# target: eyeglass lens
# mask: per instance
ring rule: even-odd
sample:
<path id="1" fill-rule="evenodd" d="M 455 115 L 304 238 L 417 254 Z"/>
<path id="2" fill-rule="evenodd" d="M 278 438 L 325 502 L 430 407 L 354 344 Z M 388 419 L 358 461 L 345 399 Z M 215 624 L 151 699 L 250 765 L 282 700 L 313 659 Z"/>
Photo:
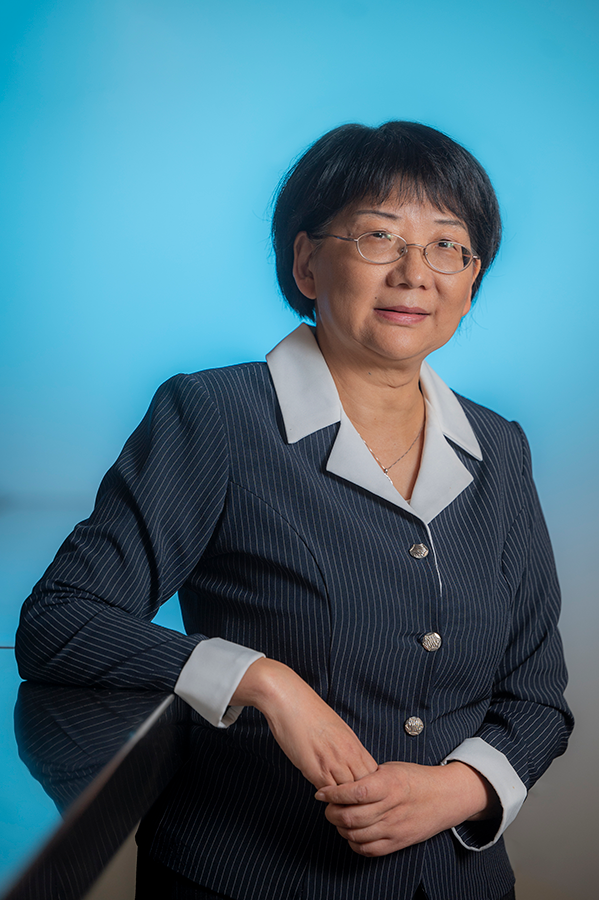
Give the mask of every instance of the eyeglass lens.
<path id="1" fill-rule="evenodd" d="M 389 263 L 398 260 L 406 253 L 407 243 L 400 236 L 384 232 L 374 232 L 362 235 L 357 241 L 358 250 L 366 260 L 378 263 Z M 472 253 L 461 244 L 446 240 L 430 242 L 424 249 L 425 257 L 431 266 L 441 272 L 448 274 L 453 274 L 461 271 L 467 267 L 472 259 Z"/>

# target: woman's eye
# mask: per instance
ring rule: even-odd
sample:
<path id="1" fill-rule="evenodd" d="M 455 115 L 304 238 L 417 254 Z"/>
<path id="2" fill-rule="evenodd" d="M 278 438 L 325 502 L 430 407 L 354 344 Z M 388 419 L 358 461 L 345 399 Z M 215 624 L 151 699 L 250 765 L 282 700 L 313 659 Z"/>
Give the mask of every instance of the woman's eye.
<path id="1" fill-rule="evenodd" d="M 381 231 L 376 231 L 378 232 L 373 232 L 368 235 L 374 239 L 381 240 L 385 240 L 389 241 L 393 239 L 393 235 L 389 233 Z"/>
<path id="2" fill-rule="evenodd" d="M 432 253 L 441 254 L 445 257 L 460 258 L 466 250 L 461 244 L 450 240 L 442 240 L 434 243 L 432 247 Z"/>

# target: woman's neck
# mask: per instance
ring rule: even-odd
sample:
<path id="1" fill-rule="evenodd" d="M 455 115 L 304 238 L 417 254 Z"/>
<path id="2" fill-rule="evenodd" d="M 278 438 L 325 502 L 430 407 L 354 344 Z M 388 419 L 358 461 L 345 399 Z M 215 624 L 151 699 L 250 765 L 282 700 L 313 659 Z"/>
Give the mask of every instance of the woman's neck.
<path id="1" fill-rule="evenodd" d="M 386 360 L 366 351 L 351 351 L 329 345 L 325 334 L 317 330 L 317 338 L 319 346 L 335 382 L 344 410 L 356 427 L 360 425 L 367 430 L 388 427 L 398 428 L 411 427 L 416 419 L 421 423 L 424 409 L 419 383 L 421 360 Z"/>
<path id="2" fill-rule="evenodd" d="M 370 452 L 404 498 L 409 499 L 417 478 L 424 441 L 425 403 L 419 386 L 420 360 L 388 365 L 383 361 L 376 365 L 370 360 L 331 353 L 321 342 L 321 350 L 335 382 L 344 411 L 364 441 Z"/>

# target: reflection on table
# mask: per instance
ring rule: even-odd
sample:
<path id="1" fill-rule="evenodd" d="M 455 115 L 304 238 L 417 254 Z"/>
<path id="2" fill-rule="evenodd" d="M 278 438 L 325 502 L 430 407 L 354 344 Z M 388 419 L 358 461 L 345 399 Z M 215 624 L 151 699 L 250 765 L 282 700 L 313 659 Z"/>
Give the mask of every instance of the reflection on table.
<path id="1" fill-rule="evenodd" d="M 187 751 L 188 708 L 172 695 L 135 691 L 99 690 L 26 683 L 21 684 L 15 709 L 15 726 L 19 755 L 33 776 L 42 786 L 65 817 L 30 863 L 2 896 L 3 900 L 54 900 L 58 897 L 73 900 L 82 896 L 144 813 L 148 810 L 184 759 Z"/>

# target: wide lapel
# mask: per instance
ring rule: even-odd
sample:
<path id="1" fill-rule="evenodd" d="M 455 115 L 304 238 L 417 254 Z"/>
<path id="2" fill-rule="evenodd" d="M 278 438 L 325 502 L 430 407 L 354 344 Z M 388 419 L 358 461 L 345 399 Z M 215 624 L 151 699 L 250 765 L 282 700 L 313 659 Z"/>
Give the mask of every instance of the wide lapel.
<path id="1" fill-rule="evenodd" d="M 311 329 L 307 324 L 303 323 L 276 346 L 266 357 L 267 362 L 282 413 L 288 443 L 295 443 L 310 434 L 339 421 L 341 405 L 333 379 Z"/>
<path id="2" fill-rule="evenodd" d="M 400 494 L 375 460 L 357 431 L 343 410 L 341 410 L 340 427 L 326 466 L 328 471 L 355 484 L 409 512 L 413 512 L 411 506 Z"/>
<path id="3" fill-rule="evenodd" d="M 427 425 L 425 435 L 425 440 L 420 468 L 411 499 L 411 506 L 421 520 L 428 524 L 464 490 L 472 482 L 473 477 L 460 460 L 444 436 L 436 411 L 427 398 L 426 403 Z"/>
<path id="4" fill-rule="evenodd" d="M 482 459 L 480 448 L 465 413 L 454 394 L 427 364 L 423 363 L 421 371 L 421 385 L 426 404 L 426 431 L 421 466 L 410 503 L 403 498 L 377 463 L 342 408 L 334 381 L 310 327 L 303 323 L 275 347 L 266 357 L 282 412 L 288 443 L 295 443 L 316 431 L 338 422 L 340 426 L 326 466 L 327 471 L 415 515 L 427 524 L 454 500 L 474 480 L 447 440 L 445 435 L 475 458 Z"/>
<path id="5" fill-rule="evenodd" d="M 421 365 L 420 382 L 423 393 L 437 414 L 437 422 L 442 433 L 452 441 L 478 460 L 482 460 L 482 451 L 469 421 L 459 401 L 456 396 L 426 361 Z"/>

